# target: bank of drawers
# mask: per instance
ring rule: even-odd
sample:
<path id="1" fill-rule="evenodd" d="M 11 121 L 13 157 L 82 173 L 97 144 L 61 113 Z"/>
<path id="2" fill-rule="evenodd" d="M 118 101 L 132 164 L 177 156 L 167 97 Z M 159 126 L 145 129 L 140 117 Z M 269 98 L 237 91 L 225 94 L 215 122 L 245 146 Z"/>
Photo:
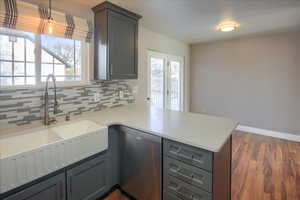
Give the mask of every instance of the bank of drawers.
<path id="1" fill-rule="evenodd" d="M 164 200 L 212 200 L 212 166 L 213 156 L 212 152 L 190 146 L 176 142 L 168 140 L 164 140 L 163 146 L 164 156 Z"/>

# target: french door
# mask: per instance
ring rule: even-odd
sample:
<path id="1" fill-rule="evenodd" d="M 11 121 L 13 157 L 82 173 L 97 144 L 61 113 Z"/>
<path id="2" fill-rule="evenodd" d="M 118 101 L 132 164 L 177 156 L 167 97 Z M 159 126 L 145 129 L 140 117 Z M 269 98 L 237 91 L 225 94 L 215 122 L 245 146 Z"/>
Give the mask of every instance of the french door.
<path id="1" fill-rule="evenodd" d="M 183 109 L 183 58 L 178 56 L 174 56 L 161 53 L 150 51 L 148 53 L 148 63 L 150 73 L 149 84 L 149 90 L 148 99 L 151 104 L 159 107 L 168 109 L 182 111 Z"/>

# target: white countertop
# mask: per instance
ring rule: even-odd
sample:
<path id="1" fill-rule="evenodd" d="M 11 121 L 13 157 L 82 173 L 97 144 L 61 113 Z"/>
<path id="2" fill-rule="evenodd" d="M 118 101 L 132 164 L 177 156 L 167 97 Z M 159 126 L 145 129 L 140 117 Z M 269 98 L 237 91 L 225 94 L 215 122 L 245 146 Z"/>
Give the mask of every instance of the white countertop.
<path id="1" fill-rule="evenodd" d="M 214 152 L 218 152 L 230 136 L 238 124 L 236 121 L 228 119 L 193 113 L 189 113 L 166 110 L 144 105 L 131 104 L 126 106 L 104 109 L 101 111 L 85 113 L 72 119 L 71 116 L 71 122 L 76 120 L 90 120 L 95 122 L 100 125 L 108 126 L 113 125 L 122 125 L 126 126 L 150 133 L 151 134 L 183 143 L 187 144 Z M 20 135 L 20 140 L 23 133 L 18 133 L 17 129 L 22 130 L 27 129 L 25 134 L 30 134 L 30 129 L 25 126 L 13 130 L 0 130 L 0 140 L 4 140 L 8 137 Z M 39 127 L 43 125 L 39 123 Z"/>

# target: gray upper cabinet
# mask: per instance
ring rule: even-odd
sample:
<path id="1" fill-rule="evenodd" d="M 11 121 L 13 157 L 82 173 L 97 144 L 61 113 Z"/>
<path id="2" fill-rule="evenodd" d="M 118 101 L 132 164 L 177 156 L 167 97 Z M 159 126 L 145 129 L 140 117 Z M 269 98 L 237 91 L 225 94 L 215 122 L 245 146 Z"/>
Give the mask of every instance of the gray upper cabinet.
<path id="1" fill-rule="evenodd" d="M 66 199 L 65 186 L 65 174 L 63 173 L 58 175 L 57 175 L 39 183 L 29 187 L 25 189 L 20 192 L 6 198 L 3 200 L 64 200 Z"/>
<path id="2" fill-rule="evenodd" d="M 128 79 L 136 79 L 138 72 L 138 20 L 142 17 L 138 15 L 106 1 L 93 8 L 95 15 L 95 55 L 94 76 L 95 80 L 105 80 Z"/>

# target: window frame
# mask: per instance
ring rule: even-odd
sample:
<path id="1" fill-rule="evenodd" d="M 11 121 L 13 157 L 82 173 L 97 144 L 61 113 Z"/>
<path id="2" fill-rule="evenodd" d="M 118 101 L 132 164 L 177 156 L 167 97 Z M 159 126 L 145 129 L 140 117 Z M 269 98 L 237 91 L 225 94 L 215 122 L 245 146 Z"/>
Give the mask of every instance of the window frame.
<path id="1" fill-rule="evenodd" d="M 36 83 L 33 85 L 20 85 L 4 86 L 0 86 L 0 90 L 12 90 L 21 89 L 40 88 L 44 88 L 45 86 L 45 82 L 42 82 L 42 76 L 41 72 L 42 64 L 42 47 L 41 34 L 34 34 L 35 60 L 35 74 L 36 72 L 35 81 Z M 89 58 L 91 54 L 90 49 L 91 51 L 91 44 L 84 41 L 81 41 L 81 80 L 75 81 L 57 81 L 56 83 L 57 87 L 65 87 L 78 86 L 85 85 L 89 83 L 90 71 L 90 67 L 91 63 Z M 26 39 L 22 33 L 18 33 L 19 30 L 17 30 L 13 33 L 9 33 L 11 32 L 5 30 L 1 30 L 0 35 L 12 36 L 19 37 Z M 24 62 L 24 70 L 26 71 L 25 63 L 25 59 Z M 23 77 L 27 77 L 25 73 L 25 76 L 21 76 Z M 14 74 L 11 75 L 14 76 Z M 11 61 L 14 62 L 16 61 Z"/>

